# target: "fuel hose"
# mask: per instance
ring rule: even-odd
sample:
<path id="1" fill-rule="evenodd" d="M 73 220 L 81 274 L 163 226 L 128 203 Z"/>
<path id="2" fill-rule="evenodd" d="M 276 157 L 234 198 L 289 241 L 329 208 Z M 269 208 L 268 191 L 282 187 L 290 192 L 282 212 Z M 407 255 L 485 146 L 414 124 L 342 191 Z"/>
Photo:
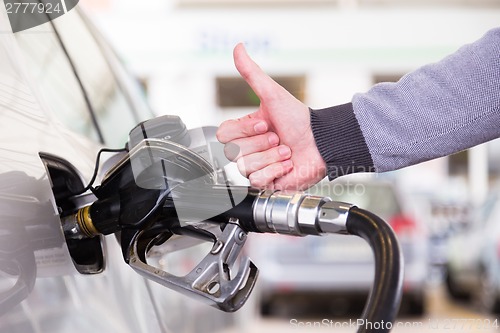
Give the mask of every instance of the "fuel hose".
<path id="1" fill-rule="evenodd" d="M 375 267 L 375 273 L 373 285 L 363 312 L 358 329 L 357 333 L 378 332 L 389 332 L 397 315 L 402 294 L 403 272 L 403 259 L 397 239 L 393 231 L 388 224 L 379 217 L 368 211 L 356 207 L 352 207 L 347 218 L 346 227 L 349 234 L 356 235 L 364 239 L 371 247 L 374 255 Z"/>

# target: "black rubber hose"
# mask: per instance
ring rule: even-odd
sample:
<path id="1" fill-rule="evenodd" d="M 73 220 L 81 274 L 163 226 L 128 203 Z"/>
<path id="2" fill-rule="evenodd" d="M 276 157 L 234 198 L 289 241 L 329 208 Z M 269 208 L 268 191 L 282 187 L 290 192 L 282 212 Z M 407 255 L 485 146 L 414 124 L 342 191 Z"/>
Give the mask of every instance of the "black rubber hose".
<path id="1" fill-rule="evenodd" d="M 401 302 L 403 278 L 403 270 L 404 264 L 402 255 L 398 241 L 391 227 L 383 220 L 371 212 L 355 207 L 353 207 L 349 212 L 346 224 L 347 229 L 350 234 L 359 236 L 369 243 L 374 254 L 375 264 L 375 279 L 362 315 L 362 319 L 358 320 L 358 333 L 377 332 L 388 332 L 391 330 Z"/>

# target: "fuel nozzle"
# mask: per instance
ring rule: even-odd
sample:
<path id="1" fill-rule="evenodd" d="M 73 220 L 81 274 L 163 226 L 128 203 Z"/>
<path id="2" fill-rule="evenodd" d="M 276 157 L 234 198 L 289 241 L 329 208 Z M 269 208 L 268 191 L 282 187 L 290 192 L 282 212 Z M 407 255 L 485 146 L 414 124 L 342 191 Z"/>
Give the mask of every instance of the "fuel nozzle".
<path id="1" fill-rule="evenodd" d="M 219 309 L 229 312 L 238 310 L 247 300 L 256 282 L 258 268 L 241 252 L 249 232 L 285 234 L 299 236 L 328 234 L 333 233 L 357 235 L 366 240 L 373 249 L 375 261 L 375 281 L 362 317 L 368 322 L 393 322 L 401 299 L 403 262 L 398 242 L 390 226 L 373 214 L 349 204 L 306 193 L 256 189 L 251 187 L 229 185 L 221 166 L 226 164 L 222 146 L 211 146 L 203 140 L 208 133 L 215 138 L 214 127 L 187 131 L 177 117 L 160 118 L 139 124 L 132 132 L 128 154 L 109 171 L 95 190 L 96 202 L 62 218 L 63 229 L 67 239 L 80 239 L 116 233 L 120 242 L 125 262 L 141 275 L 188 296 L 197 298 Z M 148 264 L 148 253 L 153 247 L 171 244 L 177 236 L 194 238 L 212 242 L 213 248 L 186 276 L 176 276 Z"/>
<path id="2" fill-rule="evenodd" d="M 181 184 L 192 189 L 201 188 L 210 189 L 216 178 L 216 172 L 212 166 L 204 157 L 180 144 L 162 139 L 144 139 L 135 145 L 125 157 L 104 176 L 100 186 L 96 187 L 94 192 L 96 199 L 91 205 L 81 208 L 62 219 L 63 229 L 67 238 L 76 240 L 101 235 L 116 234 L 121 246 L 124 260 L 128 264 L 138 273 L 149 279 L 189 296 L 202 300 L 212 306 L 227 312 L 236 311 L 246 302 L 255 284 L 258 270 L 251 260 L 241 252 L 246 240 L 247 231 L 232 219 L 226 220 L 222 223 L 211 223 L 209 227 L 200 225 L 214 215 L 201 214 L 195 220 L 199 225 L 187 224 L 182 218 L 183 212 L 179 213 L 174 204 L 174 192 L 180 194 Z M 152 247 L 172 244 L 171 240 L 180 238 L 190 243 L 193 239 L 212 242 L 213 248 L 199 264 L 190 272 L 184 276 L 176 276 L 148 263 L 148 254 Z M 189 211 L 198 204 L 190 198 L 187 202 Z"/>

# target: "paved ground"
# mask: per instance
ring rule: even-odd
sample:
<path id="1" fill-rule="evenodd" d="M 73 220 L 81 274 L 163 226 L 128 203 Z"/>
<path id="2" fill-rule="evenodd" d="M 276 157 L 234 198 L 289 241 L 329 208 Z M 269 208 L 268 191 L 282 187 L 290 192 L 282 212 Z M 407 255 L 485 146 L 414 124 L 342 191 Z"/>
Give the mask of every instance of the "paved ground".
<path id="1" fill-rule="evenodd" d="M 428 311 L 423 317 L 402 317 L 394 324 L 391 332 L 398 333 L 408 333 L 445 332 L 462 333 L 466 332 L 483 333 L 496 332 L 500 331 L 498 319 L 492 316 L 486 316 L 475 311 L 472 307 L 465 304 L 458 304 L 450 301 L 445 292 L 441 286 L 434 286 L 428 292 Z M 248 332 L 263 333 L 289 333 L 293 332 L 310 333 L 337 332 L 337 333 L 356 332 L 359 323 L 356 318 L 342 317 L 331 317 L 323 314 L 313 317 L 296 317 L 264 318 L 244 318 L 244 329 L 233 329 L 222 333 L 244 333 Z M 367 325 L 383 325 L 383 323 L 363 323 Z"/>

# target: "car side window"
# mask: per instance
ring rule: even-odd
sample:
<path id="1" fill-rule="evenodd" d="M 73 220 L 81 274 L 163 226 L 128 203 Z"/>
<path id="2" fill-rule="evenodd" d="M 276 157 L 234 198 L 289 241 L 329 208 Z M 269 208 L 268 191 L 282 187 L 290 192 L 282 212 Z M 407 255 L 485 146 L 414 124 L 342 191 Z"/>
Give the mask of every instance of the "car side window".
<path id="1" fill-rule="evenodd" d="M 53 22 L 72 61 L 89 99 L 99 127 L 106 144 L 112 147 L 123 147 L 128 139 L 128 132 L 139 122 L 126 96 L 117 81 L 107 61 L 94 37 L 85 22 L 77 11 L 71 11 Z"/>
<path id="2" fill-rule="evenodd" d="M 55 116 L 54 120 L 60 122 L 73 131 L 95 140 L 99 140 L 98 132 L 94 124 L 82 91 L 74 72 L 51 24 L 48 23 L 14 34 L 26 64 L 27 70 L 41 94 L 48 107 Z"/>

